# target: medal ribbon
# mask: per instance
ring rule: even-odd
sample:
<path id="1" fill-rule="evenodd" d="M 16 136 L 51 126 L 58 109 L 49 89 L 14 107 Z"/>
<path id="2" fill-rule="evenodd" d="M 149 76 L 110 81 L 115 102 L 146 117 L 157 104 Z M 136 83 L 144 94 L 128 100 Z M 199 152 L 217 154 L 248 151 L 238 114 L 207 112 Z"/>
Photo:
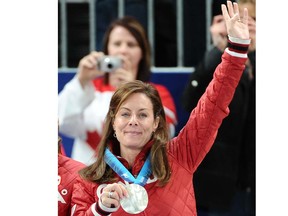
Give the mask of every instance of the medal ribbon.
<path id="1" fill-rule="evenodd" d="M 151 173 L 151 167 L 150 156 L 150 152 L 142 168 L 136 179 L 135 178 L 127 169 L 111 152 L 108 148 L 106 148 L 104 158 L 105 162 L 123 179 L 123 180 L 144 186 L 146 183 Z"/>

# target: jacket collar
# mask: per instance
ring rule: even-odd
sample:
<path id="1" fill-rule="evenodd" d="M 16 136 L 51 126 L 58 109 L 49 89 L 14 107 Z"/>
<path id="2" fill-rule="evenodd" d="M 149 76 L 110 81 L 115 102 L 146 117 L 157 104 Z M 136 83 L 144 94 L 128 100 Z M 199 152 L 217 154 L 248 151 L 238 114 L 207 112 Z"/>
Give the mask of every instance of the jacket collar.
<path id="1" fill-rule="evenodd" d="M 112 150 L 112 152 L 123 165 L 135 176 L 137 176 L 139 173 L 145 162 L 146 158 L 147 158 L 153 144 L 153 140 L 150 140 L 149 142 L 145 144 L 145 145 L 139 154 L 136 156 L 134 164 L 131 170 L 129 167 L 128 161 L 120 156 L 120 148 L 119 144 L 115 144 L 110 143 L 110 146 Z"/>

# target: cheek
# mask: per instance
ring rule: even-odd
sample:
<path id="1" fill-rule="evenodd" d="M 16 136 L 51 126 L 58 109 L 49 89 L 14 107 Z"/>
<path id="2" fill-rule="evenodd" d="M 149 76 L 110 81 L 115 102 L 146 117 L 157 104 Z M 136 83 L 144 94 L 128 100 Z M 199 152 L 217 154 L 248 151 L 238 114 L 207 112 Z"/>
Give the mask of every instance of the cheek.
<path id="1" fill-rule="evenodd" d="M 153 132 L 155 129 L 155 123 L 153 122 L 148 122 L 150 123 L 146 123 L 145 126 L 144 125 L 146 131 L 149 132 Z"/>
<path id="2" fill-rule="evenodd" d="M 133 62 L 135 65 L 138 65 L 140 62 L 142 58 L 142 54 L 141 50 L 139 51 L 140 50 L 136 51 L 132 56 Z"/>
<path id="3" fill-rule="evenodd" d="M 134 46 L 129 48 L 130 50 L 130 54 L 132 58 L 133 56 L 133 59 L 140 59 L 142 56 L 142 51 L 140 47 L 141 46 Z"/>
<path id="4" fill-rule="evenodd" d="M 125 123 L 127 122 L 119 119 L 118 119 L 116 121 L 115 119 L 113 126 L 115 130 L 120 130 L 124 128 L 127 123 Z"/>
<path id="5" fill-rule="evenodd" d="M 138 63 L 139 63 L 143 56 L 141 49 L 139 47 L 139 49 L 135 56 L 136 56 L 136 57 L 138 61 Z"/>
<path id="6" fill-rule="evenodd" d="M 115 47 L 111 45 L 108 45 L 107 52 L 108 50 L 108 55 L 115 55 L 117 50 L 116 48 L 115 50 Z"/>

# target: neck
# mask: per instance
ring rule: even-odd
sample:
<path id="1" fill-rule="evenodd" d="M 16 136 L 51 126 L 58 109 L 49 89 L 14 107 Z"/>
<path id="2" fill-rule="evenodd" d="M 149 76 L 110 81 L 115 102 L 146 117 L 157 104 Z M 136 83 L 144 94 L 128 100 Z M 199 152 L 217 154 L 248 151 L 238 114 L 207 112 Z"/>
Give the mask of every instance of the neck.
<path id="1" fill-rule="evenodd" d="M 125 149 L 121 147 L 120 152 L 121 157 L 122 157 L 126 160 L 127 160 L 128 163 L 130 167 L 132 167 L 136 158 L 136 157 L 140 152 L 142 150 L 136 149 L 138 150 L 132 149 Z"/>

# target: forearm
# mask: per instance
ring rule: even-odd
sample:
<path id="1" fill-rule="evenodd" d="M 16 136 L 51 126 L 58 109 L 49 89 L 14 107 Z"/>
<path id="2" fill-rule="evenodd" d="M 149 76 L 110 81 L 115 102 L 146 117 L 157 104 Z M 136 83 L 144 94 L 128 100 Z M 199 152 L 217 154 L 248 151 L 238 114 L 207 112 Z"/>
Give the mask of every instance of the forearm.
<path id="1" fill-rule="evenodd" d="M 247 59 L 247 53 L 238 52 L 235 50 L 226 50 L 222 56 L 222 61 L 215 70 L 214 75 L 205 92 L 200 99 L 192 112 L 186 125 L 181 135 L 182 143 L 184 143 L 188 141 L 187 146 L 190 152 L 191 161 L 193 161 L 193 167 L 196 169 L 212 146 L 216 137 L 219 128 L 223 120 L 229 113 L 229 108 L 228 108 L 245 67 L 245 63 Z M 181 147 L 186 148 L 185 146 L 181 145 Z M 187 152 L 187 150 L 183 151 L 180 152 Z"/>
<path id="2" fill-rule="evenodd" d="M 77 137 L 85 136 L 86 133 L 84 128 L 83 113 L 86 107 L 93 101 L 94 97 L 94 88 L 92 84 L 87 86 L 83 89 L 77 77 L 74 77 L 70 82 L 66 84 L 63 90 L 59 93 L 58 98 L 58 109 L 59 127 L 59 131 L 64 134 L 68 136 Z"/>

